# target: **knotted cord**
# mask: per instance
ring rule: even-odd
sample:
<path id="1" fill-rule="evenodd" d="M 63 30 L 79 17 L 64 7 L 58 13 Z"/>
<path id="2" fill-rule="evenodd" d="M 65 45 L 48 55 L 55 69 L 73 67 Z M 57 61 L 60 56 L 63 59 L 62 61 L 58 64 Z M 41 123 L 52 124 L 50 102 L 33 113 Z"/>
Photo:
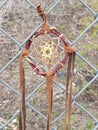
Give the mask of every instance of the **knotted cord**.
<path id="1" fill-rule="evenodd" d="M 42 19 L 44 23 L 43 24 L 40 31 L 43 33 L 50 33 L 50 28 L 47 21 L 47 17 L 43 10 L 42 9 L 40 5 L 38 6 L 37 7 L 37 11 L 39 15 Z"/>

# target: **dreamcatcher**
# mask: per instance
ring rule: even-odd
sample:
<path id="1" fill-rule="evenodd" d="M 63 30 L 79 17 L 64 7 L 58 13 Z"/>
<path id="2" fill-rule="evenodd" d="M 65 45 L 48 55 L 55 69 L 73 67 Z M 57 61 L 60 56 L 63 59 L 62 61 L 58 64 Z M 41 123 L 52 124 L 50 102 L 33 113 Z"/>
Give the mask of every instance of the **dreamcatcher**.
<path id="1" fill-rule="evenodd" d="M 53 86 L 53 80 L 54 76 L 59 69 L 63 68 L 66 62 L 68 61 L 67 73 L 66 80 L 66 105 L 67 113 L 65 113 L 65 125 L 64 130 L 69 130 L 70 126 L 70 116 L 71 112 L 72 96 L 72 90 L 73 72 L 74 66 L 75 52 L 73 48 L 67 43 L 63 35 L 59 32 L 53 27 L 49 27 L 48 23 L 47 22 L 47 17 L 39 5 L 37 8 L 37 11 L 39 15 L 43 20 L 44 21 L 42 26 L 40 30 L 34 33 L 28 41 L 27 41 L 25 46 L 20 56 L 20 95 L 21 93 L 20 100 L 20 115 L 19 126 L 19 130 L 26 130 L 25 121 L 26 117 L 25 106 L 25 89 L 24 72 L 22 59 L 23 59 L 24 56 L 28 62 L 33 69 L 38 75 L 45 76 L 47 80 L 47 87 L 48 103 L 47 122 L 47 130 L 50 130 L 50 126 L 52 109 L 52 104 Z"/>

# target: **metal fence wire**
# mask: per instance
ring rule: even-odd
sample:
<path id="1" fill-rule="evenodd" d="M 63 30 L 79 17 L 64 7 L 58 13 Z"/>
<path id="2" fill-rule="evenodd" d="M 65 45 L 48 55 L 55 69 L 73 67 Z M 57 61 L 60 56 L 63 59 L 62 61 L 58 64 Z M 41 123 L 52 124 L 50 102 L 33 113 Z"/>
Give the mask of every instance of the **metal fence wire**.
<path id="1" fill-rule="evenodd" d="M 84 93 L 93 86 L 94 83 L 97 84 L 97 88 L 95 88 L 95 90 L 97 94 L 98 97 L 98 52 L 98 31 L 92 29 L 96 26 L 97 30 L 98 30 L 98 14 L 89 4 L 90 1 L 84 0 L 86 1 L 80 0 L 77 1 L 80 2 L 82 8 L 87 9 L 83 12 L 87 11 L 91 14 L 87 17 L 87 15 L 84 19 L 81 14 L 83 13 L 81 11 L 80 16 L 80 22 L 83 23 L 83 20 L 86 20 L 87 25 L 82 27 L 84 27 L 80 33 L 76 33 L 79 35 L 75 38 L 71 37 L 71 38 L 75 40 L 70 40 L 70 37 L 65 36 L 69 44 L 71 44 L 74 48 L 78 48 L 76 51 L 77 58 L 76 59 L 76 66 L 79 66 L 75 70 L 75 77 L 79 78 L 76 80 L 81 81 L 83 77 L 79 76 L 83 72 L 83 68 L 88 68 L 93 75 L 87 81 L 83 81 L 82 86 L 80 81 L 78 85 L 76 83 L 73 84 L 73 89 L 78 89 L 76 93 L 74 94 L 73 95 L 73 105 L 72 122 L 71 120 L 72 125 L 72 129 L 85 130 L 97 130 L 98 128 L 98 102 L 94 100 L 95 105 L 93 109 L 93 107 L 90 102 L 88 106 L 84 105 L 88 103 L 87 99 L 87 95 L 90 98 L 89 92 L 85 95 Z M 8 59 L 2 67 L 1 63 L 0 64 L 0 81 L 1 87 L 0 85 L 1 96 L 5 88 L 8 91 L 12 92 L 16 97 L 16 99 L 19 99 L 19 94 L 20 96 L 19 90 L 14 87 L 15 84 L 15 86 L 19 86 L 20 85 L 14 83 L 14 81 L 17 77 L 18 80 L 17 73 L 16 75 L 11 73 L 11 65 L 14 64 L 14 68 L 20 64 L 16 64 L 20 61 L 16 59 L 18 59 L 24 44 L 25 44 L 32 35 L 41 27 L 42 23 L 36 23 L 33 19 L 32 25 L 36 27 L 30 32 L 27 33 L 29 34 L 22 42 L 18 40 L 4 28 L 7 25 L 3 24 L 1 28 L 0 26 L 0 30 L 1 40 L 3 36 L 4 37 L 9 39 L 12 41 L 12 45 L 10 46 L 14 46 L 18 51 L 10 58 L 7 57 Z M 28 94 L 26 98 L 26 106 L 28 110 L 28 114 L 27 112 L 28 117 L 27 118 L 31 117 L 32 130 L 35 129 L 40 130 L 41 126 L 38 127 L 36 122 L 36 127 L 33 126 L 33 121 L 37 120 L 36 116 L 37 116 L 40 123 L 41 119 L 44 123 L 47 119 L 47 118 L 44 113 L 44 112 L 38 103 L 36 108 L 34 104 L 36 101 L 37 102 L 35 98 L 37 94 L 43 92 L 43 85 L 44 87 L 46 80 L 41 77 L 38 76 L 38 79 L 35 78 L 33 73 L 32 75 L 33 81 L 32 80 L 33 84 L 32 86 L 34 86 L 34 82 L 36 82 L 35 87 L 30 92 L 28 89 Z M 13 114 L 12 115 L 7 111 L 2 111 L 9 107 L 5 104 L 7 104 L 7 100 L 2 101 L 3 97 L 2 95 L 0 100 L 0 107 L 3 109 L 0 109 L 0 130 L 16 129 L 12 126 L 18 126 L 17 121 L 15 122 L 14 123 L 15 119 L 18 120 L 18 116 L 20 111 L 19 108 L 19 103 L 17 106 L 14 111 L 12 107 Z M 62 15 L 65 17 L 60 11 L 62 7 L 60 9 L 58 8 L 62 5 L 59 3 L 62 3 L 65 10 L 66 9 L 70 8 L 69 14 L 71 12 L 73 16 L 75 9 L 80 10 L 82 9 L 78 8 L 78 5 L 76 9 L 71 6 L 67 7 L 72 2 L 76 2 L 74 1 L 69 1 L 71 2 L 61 0 L 57 0 L 53 1 L 47 1 L 51 3 L 49 7 L 46 0 L 40 3 L 45 3 L 45 10 L 47 7 L 47 14 L 50 15 L 50 20 L 54 15 L 55 19 L 59 17 L 58 16 Z M 60 119 L 61 120 L 64 114 L 65 110 L 63 109 L 63 105 L 61 104 L 58 108 L 60 112 L 60 113 L 56 115 L 57 116 L 53 115 L 53 119 L 51 123 L 51 130 L 61 130 L 64 128 L 58 123 Z M 1 12 L 6 13 L 9 8 L 14 8 L 15 1 L 12 0 L 2 0 L 0 3 L 0 8 Z M 91 34 L 89 33 L 88 35 L 93 36 L 97 42 L 92 44 L 87 46 L 86 47 L 85 41 L 81 40 L 86 36 L 87 39 L 87 32 L 92 32 Z M 29 7 L 30 5 L 30 10 L 32 13 L 36 11 L 35 1 L 31 0 L 25 0 L 25 2 Z M 64 91 L 65 89 L 64 85 L 56 80 L 54 78 L 54 84 L 59 91 Z M 10 69 L 10 74 L 15 77 L 11 79 L 9 75 L 8 81 L 5 80 L 6 76 L 7 76 L 5 72 Z M 89 55 L 92 55 L 92 50 L 94 53 L 94 61 L 91 57 L 90 60 L 85 52 L 88 48 L 89 51 Z M 57 19 L 57 21 L 55 21 L 59 24 L 56 26 L 60 29 L 64 31 L 65 23 L 63 23 L 64 27 L 62 28 L 60 21 Z M 9 47 L 5 43 L 5 41 L 0 40 L 5 47 Z M 28 25 L 31 19 L 30 19 L 26 22 L 28 30 L 25 31 L 29 31 Z M 1 62 L 2 62 L 5 57 L 6 53 L 5 49 L 4 56 L 0 61 Z M 62 102 L 60 96 L 57 96 L 57 100 Z M 71 21 L 71 18 L 70 20 L 71 23 L 74 27 L 74 22 L 79 22 L 77 21 Z M 26 10 L 24 10 L 25 15 L 26 13 L 26 17 L 28 17 L 29 13 L 27 14 Z M 12 85 L 8 82 L 12 80 L 13 80 L 13 85 Z M 92 48 L 92 45 L 95 49 L 96 50 L 93 50 L 88 47 L 89 46 Z M 96 0 L 97 1 L 95 5 L 97 5 L 96 6 L 98 10 L 98 1 Z M 20 12 L 21 12 L 23 7 L 21 4 L 21 8 L 19 8 Z M 63 2 L 66 2 L 67 5 L 65 8 Z M 62 74 L 58 74 L 61 78 L 62 79 L 63 72 Z M 29 114 L 29 110 L 30 111 L 36 114 Z M 51 24 L 55 25 L 54 21 L 53 19 Z M 46 104 L 42 102 L 42 106 L 45 106 Z M 77 117 L 77 113 L 81 113 L 80 114 L 79 117 Z M 91 22 L 89 23 L 88 21 L 91 17 Z M 9 113 L 10 117 L 7 117 L 7 113 Z M 43 94 L 42 96 L 41 94 L 40 99 L 42 98 L 43 100 Z M 30 103 L 31 99 L 32 99 L 33 104 Z M 10 26 L 7 26 L 7 29 L 10 28 L 11 24 Z M 12 5 L 10 6 L 9 2 L 11 3 L 12 1 Z M 2 10 L 6 7 L 6 11 Z M 19 24 L 23 24 L 21 20 Z M 70 35 L 74 35 L 74 31 Z M 19 33 L 17 37 L 21 37 Z M 16 1 L 21 3 L 21 0 Z M 13 22 L 10 19 L 9 23 Z M 80 46 L 81 49 L 79 53 L 79 50 L 78 52 Z M 16 102 L 14 102 L 13 108 L 14 107 Z M 11 54 L 11 50 L 9 50 L 10 55 Z M 83 41 L 82 46 L 80 43 Z M 11 97 L 11 102 L 13 98 L 14 97 Z M 82 99 L 85 103 L 81 102 Z M 87 127 L 83 128 L 83 126 L 84 125 Z M 7 16 L 5 14 L 5 20 Z M 14 25 L 12 29 L 15 29 Z M 93 94 L 93 88 L 92 90 L 91 94 L 92 92 Z M 47 105 L 46 108 L 43 108 L 46 109 L 47 111 Z M 2 48 L 0 51 L 3 51 Z M 29 79 L 26 81 L 29 82 Z M 55 15 L 55 11 L 56 11 L 56 15 Z M 17 30 L 18 26 L 16 26 Z M 66 30 L 70 30 L 70 28 Z M 78 112 L 78 108 L 80 111 Z M 96 111 L 92 111 L 92 110 L 92 109 Z M 4 103 L 5 105 L 3 108 Z M 45 126 L 44 128 L 41 129 L 45 129 Z M 54 9 L 57 8 L 57 10 Z M 81 52 L 82 49 L 83 52 Z M 27 129 L 30 130 L 30 128 Z M 94 2 L 93 0 L 92 3 Z M 18 10 L 18 5 L 17 8 Z M 81 26 L 80 29 L 81 31 Z M 39 84 L 37 83 L 40 82 Z M 80 98 L 82 97 L 83 99 Z M 11 105 L 10 108 L 11 110 Z M 8 3 L 8 7 L 7 6 Z"/>

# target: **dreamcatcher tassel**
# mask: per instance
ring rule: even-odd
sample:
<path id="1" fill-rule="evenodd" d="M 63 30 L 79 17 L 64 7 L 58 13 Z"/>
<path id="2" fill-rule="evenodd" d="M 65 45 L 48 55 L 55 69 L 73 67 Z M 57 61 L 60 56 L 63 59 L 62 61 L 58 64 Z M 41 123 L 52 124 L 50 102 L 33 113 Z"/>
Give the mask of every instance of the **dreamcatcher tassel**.
<path id="1" fill-rule="evenodd" d="M 24 74 L 23 61 L 22 61 L 24 56 L 27 56 L 28 54 L 28 50 L 23 50 L 20 56 L 20 109 L 19 122 L 19 130 L 26 130 L 25 119 L 26 121 L 26 114 L 25 101 L 25 79 Z"/>
<path id="2" fill-rule="evenodd" d="M 48 112 L 47 125 L 47 130 L 50 130 L 51 117 L 52 109 L 52 105 L 53 91 L 53 77 L 54 75 L 52 71 L 50 71 L 46 73 L 47 83 L 47 88 L 48 102 Z"/>
<path id="3" fill-rule="evenodd" d="M 65 105 L 67 109 L 67 112 L 65 112 L 65 117 L 64 130 L 70 130 L 70 120 L 71 116 L 72 102 L 72 85 L 74 73 L 74 67 L 75 57 L 75 53 L 74 49 L 70 47 L 66 47 L 65 51 L 69 52 L 70 53 L 68 61 L 67 73 L 66 78 L 66 85 L 65 83 L 66 89 L 66 101 Z"/>

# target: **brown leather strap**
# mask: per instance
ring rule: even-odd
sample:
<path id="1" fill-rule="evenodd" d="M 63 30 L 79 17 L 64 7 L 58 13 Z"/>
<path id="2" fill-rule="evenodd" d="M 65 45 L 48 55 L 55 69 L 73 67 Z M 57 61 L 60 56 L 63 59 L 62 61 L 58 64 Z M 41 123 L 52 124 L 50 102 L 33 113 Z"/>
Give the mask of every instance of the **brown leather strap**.
<path id="1" fill-rule="evenodd" d="M 71 47 L 66 47 L 65 49 L 65 53 L 67 51 L 70 55 L 69 54 L 68 65 L 67 70 L 66 81 L 66 85 L 65 83 L 66 87 L 66 105 L 65 103 L 67 110 L 67 114 L 65 111 L 65 117 L 64 130 L 70 130 L 70 120 L 71 114 L 72 100 L 72 87 L 73 77 L 74 69 L 75 55 L 75 50 Z"/>
<path id="2" fill-rule="evenodd" d="M 47 17 L 43 10 L 42 9 L 40 5 L 38 6 L 37 7 L 37 11 L 39 15 L 42 19 L 44 22 L 41 28 L 40 32 L 43 33 L 49 33 L 50 32 L 50 28 L 47 21 Z"/>
<path id="3" fill-rule="evenodd" d="M 42 9 L 40 5 L 38 5 L 37 8 L 37 12 L 41 18 L 42 18 L 45 23 L 46 21 L 46 15 Z"/>
<path id="4" fill-rule="evenodd" d="M 75 53 L 71 53 L 69 58 L 69 62 L 71 62 L 70 71 L 69 76 L 70 74 L 69 85 L 69 95 L 68 99 L 69 97 L 68 102 L 68 130 L 70 130 L 70 120 L 71 116 L 72 102 L 72 86 L 74 74 L 73 75 L 74 71 L 74 65 L 75 57 Z M 69 63 L 68 64 L 69 66 Z"/>
<path id="5" fill-rule="evenodd" d="M 54 75 L 52 71 L 50 71 L 46 73 L 47 83 L 47 88 L 48 102 L 48 112 L 47 125 L 47 130 L 50 130 L 51 116 L 52 108 L 52 104 L 53 90 L 53 77 Z"/>
<path id="6" fill-rule="evenodd" d="M 20 57 L 20 110 L 19 123 L 19 130 L 26 130 L 25 119 L 26 121 L 26 115 L 25 102 L 25 81 L 24 74 L 23 61 L 22 62 L 23 57 L 28 55 L 28 50 L 26 50 L 24 49 L 21 54 Z"/>

